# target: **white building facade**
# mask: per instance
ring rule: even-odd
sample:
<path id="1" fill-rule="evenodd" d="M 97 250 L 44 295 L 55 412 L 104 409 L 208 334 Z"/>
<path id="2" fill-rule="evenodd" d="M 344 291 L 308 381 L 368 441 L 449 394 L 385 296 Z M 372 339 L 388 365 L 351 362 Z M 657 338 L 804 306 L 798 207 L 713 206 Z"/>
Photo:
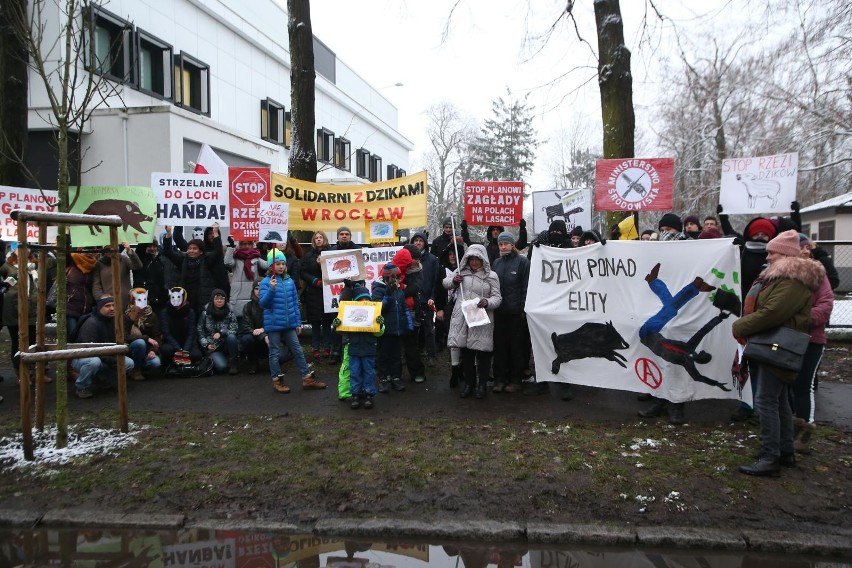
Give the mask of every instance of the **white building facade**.
<path id="1" fill-rule="evenodd" d="M 115 92 L 97 107 L 82 131 L 74 137 L 83 155 L 79 168 L 80 185 L 149 185 L 151 172 L 189 172 L 203 142 L 209 144 L 228 165 L 271 167 L 273 171 L 287 174 L 289 150 L 290 70 L 286 9 L 276 0 L 106 0 L 83 15 L 83 28 L 92 30 L 93 42 L 85 32 L 79 68 L 104 78 Z M 397 109 L 315 37 L 317 154 L 318 158 L 318 182 L 354 183 L 385 180 L 406 174 L 413 144 L 398 131 Z M 55 156 L 48 147 L 52 131 L 48 100 L 42 80 L 31 71 L 29 100 L 30 160 L 44 188 L 55 188 Z M 54 17 L 46 13 L 45 40 L 55 39 L 60 32 L 61 13 L 54 7 Z"/>

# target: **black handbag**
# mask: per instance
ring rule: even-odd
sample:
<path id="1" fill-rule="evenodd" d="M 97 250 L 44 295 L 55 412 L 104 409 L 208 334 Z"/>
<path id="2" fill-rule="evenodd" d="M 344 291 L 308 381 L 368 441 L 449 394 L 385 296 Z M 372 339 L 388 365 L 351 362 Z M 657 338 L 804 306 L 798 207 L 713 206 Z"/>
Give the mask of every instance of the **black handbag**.
<path id="1" fill-rule="evenodd" d="M 743 356 L 762 364 L 766 364 L 786 370 L 798 372 L 802 366 L 805 352 L 810 342 L 810 335 L 784 326 L 772 330 L 750 336 L 744 349 Z"/>

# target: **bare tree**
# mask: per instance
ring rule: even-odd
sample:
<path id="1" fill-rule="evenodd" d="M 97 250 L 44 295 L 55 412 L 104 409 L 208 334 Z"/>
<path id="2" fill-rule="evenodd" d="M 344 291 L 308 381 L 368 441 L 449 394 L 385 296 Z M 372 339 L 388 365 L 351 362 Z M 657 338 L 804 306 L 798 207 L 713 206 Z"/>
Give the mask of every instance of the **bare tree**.
<path id="1" fill-rule="evenodd" d="M 314 132 L 315 124 L 315 81 L 316 77 L 314 60 L 312 28 L 310 14 L 310 0 L 288 0 L 287 4 L 289 13 L 288 30 L 291 59 L 291 103 L 292 139 L 288 164 L 290 177 L 316 183 L 317 169 L 316 141 Z"/>
<path id="2" fill-rule="evenodd" d="M 428 212 L 428 228 L 435 234 L 439 234 L 442 220 L 449 215 L 461 217 L 463 182 L 471 176 L 472 160 L 470 154 L 470 146 L 476 135 L 477 129 L 473 120 L 465 116 L 452 103 L 444 102 L 433 105 L 426 111 L 428 122 L 427 130 L 431 147 L 421 159 L 429 179 Z"/>

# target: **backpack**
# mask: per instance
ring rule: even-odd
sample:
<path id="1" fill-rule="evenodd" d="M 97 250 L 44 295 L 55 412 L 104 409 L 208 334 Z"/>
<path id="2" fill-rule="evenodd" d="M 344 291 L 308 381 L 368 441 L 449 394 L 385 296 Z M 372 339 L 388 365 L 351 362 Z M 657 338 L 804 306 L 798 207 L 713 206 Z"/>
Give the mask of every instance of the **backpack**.
<path id="1" fill-rule="evenodd" d="M 211 376 L 213 375 L 214 365 L 211 357 L 206 356 L 196 362 L 184 365 L 180 365 L 172 362 L 163 370 L 164 376 L 170 378 L 197 378 Z"/>

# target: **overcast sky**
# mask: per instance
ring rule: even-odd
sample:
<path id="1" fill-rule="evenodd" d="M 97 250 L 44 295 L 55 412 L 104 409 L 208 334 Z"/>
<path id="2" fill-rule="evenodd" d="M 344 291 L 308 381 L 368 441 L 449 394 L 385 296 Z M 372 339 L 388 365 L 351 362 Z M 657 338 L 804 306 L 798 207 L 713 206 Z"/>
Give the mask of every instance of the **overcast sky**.
<path id="1" fill-rule="evenodd" d="M 434 104 L 446 100 L 481 121 L 491 116 L 491 101 L 506 94 L 507 86 L 517 96 L 530 95 L 529 101 L 536 108 L 538 137 L 544 141 L 560 128 L 582 119 L 592 120 L 589 146 L 600 149 L 600 98 L 595 78 L 596 64 L 592 51 L 597 51 L 592 0 L 578 1 L 575 10 L 581 36 L 592 45 L 580 44 L 574 31 L 561 24 L 546 46 L 526 42 L 527 37 L 545 32 L 566 6 L 566 1 L 544 0 L 368 0 L 348 3 L 337 0 L 311 0 L 312 31 L 342 60 L 389 99 L 399 110 L 399 130 L 416 144 L 409 171 L 419 170 L 420 158 L 427 146 L 424 111 Z M 625 42 L 633 54 L 634 96 L 638 124 L 649 121 L 648 104 L 654 100 L 660 85 L 655 79 L 657 57 L 674 46 L 673 37 L 651 18 L 644 34 L 652 40 L 639 50 L 645 6 L 643 0 L 625 0 L 620 3 L 625 23 Z M 701 0 L 702 14 L 693 14 L 686 0 L 659 0 L 658 5 L 685 26 L 708 14 L 717 18 L 728 2 L 724 0 Z M 548 189 L 545 163 L 549 150 L 542 144 L 535 173 L 526 180 L 534 190 Z M 449 20 L 448 36 L 442 37 Z"/>

